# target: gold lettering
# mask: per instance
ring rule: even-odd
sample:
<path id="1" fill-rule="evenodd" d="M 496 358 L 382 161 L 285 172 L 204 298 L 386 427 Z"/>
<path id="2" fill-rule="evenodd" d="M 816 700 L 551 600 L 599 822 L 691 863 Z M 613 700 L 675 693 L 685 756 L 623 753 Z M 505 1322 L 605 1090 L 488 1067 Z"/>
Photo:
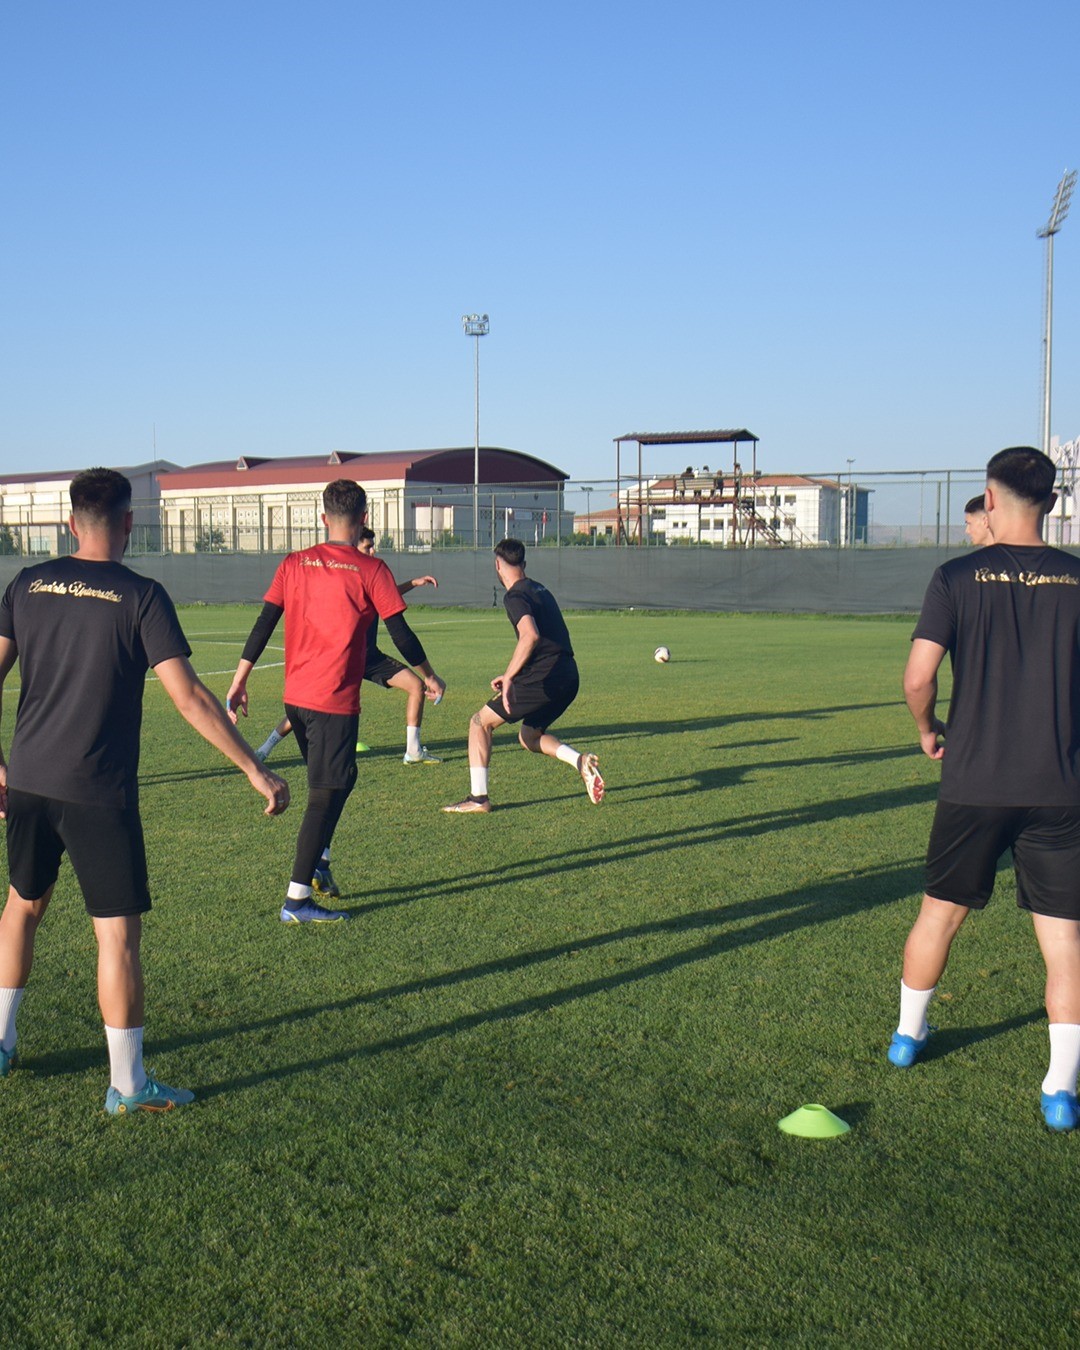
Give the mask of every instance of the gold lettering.
<path id="1" fill-rule="evenodd" d="M 1080 578 L 1068 574 L 1050 575 L 1038 573 L 1022 572 L 1015 575 L 1007 572 L 996 573 L 986 568 L 978 568 L 975 574 L 975 580 L 980 583 L 997 582 L 1023 585 L 1029 587 L 1045 585 L 1054 585 L 1075 586 L 1080 585 Z"/>
<path id="2" fill-rule="evenodd" d="M 362 570 L 356 565 L 337 561 L 303 557 L 301 561 L 301 566 L 321 568 L 329 570 L 348 570 L 358 573 Z"/>
<path id="3" fill-rule="evenodd" d="M 103 600 L 113 603 L 122 603 L 122 596 L 111 589 L 107 590 L 90 587 L 80 582 L 73 582 L 69 585 L 63 582 L 45 582 L 36 578 L 28 587 L 29 593 L 40 594 L 52 594 L 77 598 L 91 598 Z"/>

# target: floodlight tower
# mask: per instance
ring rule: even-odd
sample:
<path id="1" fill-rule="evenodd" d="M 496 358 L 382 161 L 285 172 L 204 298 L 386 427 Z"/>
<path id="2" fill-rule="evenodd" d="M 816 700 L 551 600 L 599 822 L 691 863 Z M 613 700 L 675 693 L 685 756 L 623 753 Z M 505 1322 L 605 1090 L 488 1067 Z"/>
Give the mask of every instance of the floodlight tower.
<path id="1" fill-rule="evenodd" d="M 1043 414 L 1041 449 L 1049 455 L 1050 445 L 1051 380 L 1052 358 L 1053 248 L 1055 234 L 1059 231 L 1067 216 L 1072 195 L 1077 179 L 1077 170 L 1064 172 L 1058 186 L 1048 221 L 1044 228 L 1037 232 L 1037 237 L 1047 239 L 1044 353 Z"/>
<path id="2" fill-rule="evenodd" d="M 479 339 L 489 333 L 489 315 L 476 313 L 461 316 L 465 336 L 475 338 L 474 380 L 475 386 L 474 466 L 473 502 L 474 548 L 479 548 L 479 353 Z"/>

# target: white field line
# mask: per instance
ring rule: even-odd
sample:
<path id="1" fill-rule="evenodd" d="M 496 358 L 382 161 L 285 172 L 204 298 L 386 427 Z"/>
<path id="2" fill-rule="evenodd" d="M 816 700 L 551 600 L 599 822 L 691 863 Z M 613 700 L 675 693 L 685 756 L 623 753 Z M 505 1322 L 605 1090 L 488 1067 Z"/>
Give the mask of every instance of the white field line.
<path id="1" fill-rule="evenodd" d="M 235 674 L 235 665 L 225 670 L 201 671 L 196 672 L 200 679 L 204 680 L 221 676 Z M 251 673 L 254 674 L 261 670 L 280 668 L 284 666 L 284 661 L 277 662 L 264 662 L 257 665 Z M 157 676 L 150 670 L 147 674 L 147 680 L 157 680 Z"/>
<path id="2" fill-rule="evenodd" d="M 228 645 L 238 641 L 243 643 L 251 630 L 247 629 L 236 638 L 221 638 L 221 630 L 214 630 L 209 633 L 194 632 L 185 630 L 186 636 L 190 639 L 198 639 Z M 410 625 L 417 631 L 425 630 L 429 628 L 466 624 L 475 622 L 474 618 L 463 618 L 447 620 L 439 620 L 428 622 L 419 622 Z"/>

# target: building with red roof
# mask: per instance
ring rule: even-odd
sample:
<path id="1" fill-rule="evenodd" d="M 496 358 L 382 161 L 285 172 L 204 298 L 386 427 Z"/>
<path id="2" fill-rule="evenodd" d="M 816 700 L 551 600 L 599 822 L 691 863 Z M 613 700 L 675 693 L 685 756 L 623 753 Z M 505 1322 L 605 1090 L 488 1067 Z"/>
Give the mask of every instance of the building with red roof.
<path id="1" fill-rule="evenodd" d="M 533 543 L 571 524 L 564 516 L 563 490 L 568 474 L 533 456 L 506 448 L 479 447 L 479 487 L 474 504 L 474 447 L 362 453 L 335 451 L 327 455 L 274 458 L 243 455 L 234 460 L 203 464 L 162 474 L 159 479 L 164 548 L 175 553 L 209 549 L 285 552 L 307 547 L 323 539 L 321 492 L 329 481 L 344 478 L 360 482 L 368 494 L 368 521 L 382 547 L 425 548 L 441 541 L 473 544 L 488 548 L 509 532 Z"/>

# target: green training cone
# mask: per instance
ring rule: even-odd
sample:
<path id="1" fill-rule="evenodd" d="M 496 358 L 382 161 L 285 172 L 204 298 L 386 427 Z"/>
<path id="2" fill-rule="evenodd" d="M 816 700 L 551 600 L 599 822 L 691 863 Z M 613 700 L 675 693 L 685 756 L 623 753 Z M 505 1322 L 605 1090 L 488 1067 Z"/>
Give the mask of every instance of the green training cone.
<path id="1" fill-rule="evenodd" d="M 778 1128 L 786 1133 L 805 1138 L 829 1138 L 844 1134 L 850 1130 L 849 1125 L 821 1104 L 808 1104 L 795 1111 L 778 1122 Z"/>
<path id="2" fill-rule="evenodd" d="M 370 752 L 371 748 L 369 745 L 361 741 L 357 741 L 355 748 L 355 753 L 366 753 Z"/>

